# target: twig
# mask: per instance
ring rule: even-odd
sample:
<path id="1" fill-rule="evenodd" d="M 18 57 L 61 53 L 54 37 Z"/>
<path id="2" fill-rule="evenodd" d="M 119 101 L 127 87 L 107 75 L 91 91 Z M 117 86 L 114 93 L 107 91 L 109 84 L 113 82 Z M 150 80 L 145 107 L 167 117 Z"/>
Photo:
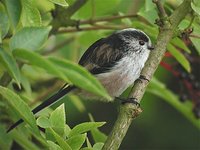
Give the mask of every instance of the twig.
<path id="1" fill-rule="evenodd" d="M 163 57 L 166 50 L 167 45 L 173 36 L 177 26 L 178 26 L 180 22 L 181 22 L 191 9 L 190 5 L 191 1 L 192 0 L 184 0 L 180 6 L 176 9 L 170 17 L 169 20 L 171 22 L 164 22 L 163 26 L 162 26 L 158 36 L 156 46 L 155 44 L 155 49 L 150 55 L 143 69 L 141 74 L 145 76 L 149 81 L 152 77 L 159 64 Z M 119 112 L 118 118 L 115 123 L 113 128 L 106 141 L 104 145 L 103 150 L 114 150 L 119 149 L 119 147 L 128 129 L 132 122 L 133 118 L 135 118 L 137 114 L 138 110 L 138 109 L 135 105 L 131 104 L 126 104 L 121 106 L 120 105 L 120 110 L 124 110 Z M 130 95 L 130 96 L 138 99 L 138 102 L 140 102 L 144 94 L 146 87 L 147 89 L 148 82 L 139 80 L 134 84 L 134 86 Z M 157 7 L 159 7 L 158 4 Z"/>
<path id="2" fill-rule="evenodd" d="M 52 34 L 56 33 L 56 32 L 60 27 L 77 26 L 78 24 L 79 23 L 75 20 L 72 20 L 71 17 L 74 13 L 82 7 L 88 0 L 77 0 L 72 4 L 74 5 L 72 5 L 66 9 L 62 7 L 56 5 L 56 7 L 54 11 L 52 13 L 53 19 L 51 23 L 52 27 L 53 27 L 50 34 Z"/>
<path id="3" fill-rule="evenodd" d="M 189 37 L 197 38 L 200 39 L 200 36 L 199 35 L 191 34 L 190 33 Z"/>
<path id="4" fill-rule="evenodd" d="M 158 10 L 158 14 L 161 20 L 162 19 L 163 19 L 167 17 L 167 15 L 163 6 L 160 0 L 152 0 L 152 2 L 156 4 Z"/>
<path id="5" fill-rule="evenodd" d="M 79 21 L 79 24 L 93 24 L 99 22 L 104 22 L 109 21 L 107 22 L 119 19 L 128 18 L 136 17 L 139 15 L 135 14 L 130 14 L 121 16 L 120 15 L 116 16 L 112 16 L 99 18 L 94 19 L 82 20 Z"/>
<path id="6" fill-rule="evenodd" d="M 126 27 L 118 26 L 92 26 L 90 27 L 84 27 L 77 29 L 78 28 L 64 29 L 57 31 L 57 34 L 69 33 L 76 32 L 86 31 L 97 30 L 111 30 L 122 29 Z"/>

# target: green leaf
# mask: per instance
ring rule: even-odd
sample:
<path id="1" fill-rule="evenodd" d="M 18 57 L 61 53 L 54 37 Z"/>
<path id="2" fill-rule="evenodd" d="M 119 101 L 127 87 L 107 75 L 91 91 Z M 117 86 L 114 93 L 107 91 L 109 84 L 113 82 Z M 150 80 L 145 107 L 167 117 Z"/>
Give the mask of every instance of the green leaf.
<path id="1" fill-rule="evenodd" d="M 41 23 L 41 18 L 40 13 L 35 4 L 35 1 L 33 0 L 21 0 L 22 4 L 22 23 L 24 27 L 26 27 L 41 26 L 42 22 Z"/>
<path id="2" fill-rule="evenodd" d="M 165 84 L 164 84 L 155 78 L 153 78 L 150 83 L 149 88 L 148 86 L 147 92 L 149 92 L 155 95 L 160 97 L 168 103 L 170 104 L 179 111 L 192 123 L 199 129 L 200 129 L 200 120 L 196 119 L 192 111 L 191 110 L 192 108 L 191 103 L 184 103 L 180 102 L 180 101 L 176 95 L 168 89 L 166 88 Z"/>
<path id="3" fill-rule="evenodd" d="M 187 53 L 191 53 L 191 51 L 190 50 L 180 38 L 176 37 L 177 38 L 173 38 L 171 41 L 171 43 L 177 47 L 178 47 L 186 51 Z"/>
<path id="4" fill-rule="evenodd" d="M 49 119 L 51 123 L 52 127 L 55 132 L 61 136 L 64 136 L 65 130 L 66 119 L 65 112 L 65 108 L 63 103 L 62 105 L 61 105 L 52 112 Z"/>
<path id="5" fill-rule="evenodd" d="M 65 136 L 68 137 L 71 130 L 71 129 L 66 123 L 65 125 Z"/>
<path id="6" fill-rule="evenodd" d="M 92 150 L 92 146 L 87 136 L 86 140 L 87 148 L 91 148 Z"/>
<path id="7" fill-rule="evenodd" d="M 0 24 L 1 38 L 4 38 L 8 32 L 9 28 L 10 23 L 9 25 L 9 19 L 4 6 L 0 1 Z"/>
<path id="8" fill-rule="evenodd" d="M 155 24 L 155 21 L 157 17 L 158 19 L 158 15 L 156 9 L 151 9 L 147 11 L 146 12 L 144 7 L 142 7 L 138 13 L 138 15 L 142 16 L 143 17 L 153 25 Z"/>
<path id="9" fill-rule="evenodd" d="M 40 148 L 35 144 L 21 132 L 15 131 L 15 130 L 10 133 L 8 134 L 11 134 L 12 137 L 16 142 L 18 144 L 23 148 L 27 150 L 40 150 Z"/>
<path id="10" fill-rule="evenodd" d="M 168 44 L 167 48 L 168 50 L 175 58 L 183 67 L 184 68 L 189 72 L 191 71 L 190 63 L 189 62 L 182 53 L 175 48 L 172 44 Z"/>
<path id="11" fill-rule="evenodd" d="M 200 55 L 200 39 L 198 38 L 196 38 L 190 37 L 191 40 L 197 50 L 199 55 Z"/>
<path id="12" fill-rule="evenodd" d="M 65 74 L 72 83 L 77 86 L 86 90 L 94 93 L 105 98 L 110 100 L 111 98 L 107 93 L 106 91 L 96 78 L 89 73 L 86 69 L 70 61 L 64 60 L 63 59 L 50 57 L 49 60 L 57 66 L 59 67 L 56 69 L 63 71 L 61 72 L 65 72 Z"/>
<path id="13" fill-rule="evenodd" d="M 199 15 L 200 15 L 200 5 L 199 1 L 193 1 L 191 4 L 192 9 Z"/>
<path id="14" fill-rule="evenodd" d="M 73 136 L 66 140 L 66 141 L 70 146 L 73 150 L 79 150 L 82 146 L 84 143 L 86 138 L 86 134 L 79 134 L 81 135 L 77 135 Z"/>
<path id="15" fill-rule="evenodd" d="M 51 128 L 49 128 L 51 133 L 52 133 L 54 137 L 60 146 L 63 150 L 72 150 L 72 148 L 66 143 L 68 142 L 64 142 L 66 141 L 61 137 Z"/>
<path id="16" fill-rule="evenodd" d="M 78 125 L 75 126 L 71 131 L 69 135 L 69 137 L 70 137 L 80 134 L 87 132 L 95 128 L 97 128 L 102 126 L 106 123 L 104 122 L 85 122 L 83 123 L 82 123 Z"/>
<path id="17" fill-rule="evenodd" d="M 5 87 L 0 86 L 0 93 L 5 99 L 8 103 L 14 112 L 20 117 L 27 123 L 30 125 L 33 131 L 34 132 L 38 135 L 40 135 L 39 131 L 37 127 L 35 119 L 33 115 L 33 114 L 28 106 L 19 96 L 9 89 L 7 88 L 3 88 Z"/>
<path id="18" fill-rule="evenodd" d="M 62 150 L 62 148 L 58 145 L 51 141 L 47 141 L 47 142 L 49 146 L 49 150 Z"/>
<path id="19" fill-rule="evenodd" d="M 155 8 L 155 4 L 151 1 L 149 0 L 145 0 L 145 11 L 147 11 L 151 10 Z"/>
<path id="20" fill-rule="evenodd" d="M 52 127 L 52 125 L 50 121 L 47 117 L 42 116 L 38 118 L 36 122 L 38 126 L 39 126 L 43 128 L 48 128 Z"/>
<path id="21" fill-rule="evenodd" d="M 62 72 L 57 69 L 58 67 L 56 66 L 51 62 L 47 59 L 46 59 L 38 54 L 34 52 L 25 50 L 17 49 L 13 51 L 13 55 L 16 57 L 18 57 L 24 60 L 29 61 L 30 64 L 37 66 L 44 69 L 48 72 L 62 79 L 67 82 L 69 82 L 67 78 Z"/>
<path id="22" fill-rule="evenodd" d="M 86 112 L 86 109 L 83 102 L 80 97 L 79 97 L 75 95 L 68 95 L 69 99 L 70 97 L 70 102 L 74 104 L 75 106 L 81 113 Z"/>
<path id="23" fill-rule="evenodd" d="M 104 145 L 104 143 L 99 143 L 101 142 L 94 144 L 93 149 L 94 150 L 102 150 L 102 149 Z"/>
<path id="24" fill-rule="evenodd" d="M 7 134 L 5 128 L 3 124 L 0 124 L 0 149 L 5 150 L 10 150 L 12 145 L 12 141 L 11 137 Z M 2 117 L 2 114 L 1 115 Z"/>
<path id="25" fill-rule="evenodd" d="M 120 0 L 96 0 L 92 1 L 87 1 L 87 3 L 77 11 L 73 17 L 77 19 L 87 19 L 91 18 L 93 14 L 92 10 L 95 9 L 95 16 L 102 16 L 103 14 L 107 14 L 113 10 L 115 9 L 113 8 L 117 7 L 117 6 L 120 2 Z M 112 6 L 116 6 L 114 7 Z"/>
<path id="26" fill-rule="evenodd" d="M 54 3 L 61 6 L 66 6 L 64 7 L 68 6 L 68 2 L 67 4 L 66 0 L 48 0 L 51 1 L 53 3 Z"/>
<path id="27" fill-rule="evenodd" d="M 0 61 L 4 66 L 7 70 L 10 76 L 15 80 L 19 87 L 20 87 L 20 75 L 21 77 L 19 69 L 15 60 L 11 54 L 7 53 L 4 49 L 0 48 Z"/>
<path id="28" fill-rule="evenodd" d="M 95 128 L 91 130 L 91 133 L 93 138 L 95 142 L 95 143 L 100 142 L 104 143 L 106 141 L 107 137 L 106 135 L 97 128 Z M 91 114 L 89 114 L 90 121 L 94 122 L 95 120 L 93 118 Z"/>
<path id="29" fill-rule="evenodd" d="M 51 27 L 25 27 L 27 28 L 23 28 L 12 37 L 10 43 L 10 47 L 12 50 L 17 49 L 37 50 L 41 48 L 46 41 L 50 30 L 51 30 Z"/>
<path id="30" fill-rule="evenodd" d="M 14 28 L 17 28 L 17 26 L 19 22 L 22 10 L 22 8 L 20 0 L 5 0 L 6 4 L 6 6 L 10 20 L 11 20 L 11 23 Z"/>

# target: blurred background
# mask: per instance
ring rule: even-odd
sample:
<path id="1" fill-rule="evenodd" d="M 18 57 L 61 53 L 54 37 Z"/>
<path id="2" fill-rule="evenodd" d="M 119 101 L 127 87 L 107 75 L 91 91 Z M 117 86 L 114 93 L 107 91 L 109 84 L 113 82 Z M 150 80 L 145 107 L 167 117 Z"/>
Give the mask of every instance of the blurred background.
<path id="1" fill-rule="evenodd" d="M 174 75 L 171 70 L 167 69 L 163 66 L 159 66 L 152 82 L 149 86 L 141 103 L 141 107 L 144 111 L 134 121 L 121 145 L 120 149 L 125 150 L 129 150 L 133 149 L 140 150 L 196 150 L 200 149 L 200 122 L 195 116 L 193 109 L 199 101 L 199 96 L 195 102 L 187 95 L 186 99 L 190 99 L 183 102 L 179 101 L 183 94 L 179 91 L 185 86 Z M 146 32 L 151 38 L 154 44 L 158 33 L 158 28 L 154 20 L 158 18 L 155 6 L 150 0 L 88 0 L 71 18 L 75 20 L 80 20 L 78 28 L 73 27 L 61 28 L 50 36 L 44 46 L 36 52 L 45 57 L 54 56 L 52 57 L 63 58 L 77 63 L 79 59 L 89 46 L 97 40 L 113 33 L 114 31 L 129 27 L 138 28 Z M 62 103 L 65 103 L 67 122 L 70 128 L 80 123 L 90 121 L 88 114 L 91 113 L 95 121 L 106 121 L 106 124 L 99 129 L 107 135 L 109 134 L 117 117 L 119 102 L 109 103 L 83 100 L 75 95 L 70 94 L 66 96 L 60 101 L 52 106 L 52 107 L 41 112 L 36 116 L 46 115 Z M 24 80 L 22 88 L 20 90 L 14 81 L 7 86 L 24 98 L 31 108 L 39 104 L 62 86 L 64 82 L 46 72 L 44 69 L 28 64 L 24 64 L 21 70 Z M 5 131 L 12 122 L 18 119 L 16 115 L 11 112 L 13 111 L 1 101 L 0 112 L 1 112 L 0 123 L 0 149 L 7 144 L 10 145 L 13 141 L 9 138 L 5 139 L 6 136 Z M 55 8 L 54 4 L 47 0 L 40 1 L 36 0 L 35 4 L 40 13 L 42 21 L 42 25 L 47 26 L 52 21 L 52 12 Z M 184 54 L 182 50 L 187 48 L 192 51 L 195 51 L 195 58 L 199 59 L 199 49 L 197 39 L 191 39 L 193 43 L 185 43 L 184 39 L 175 41 L 174 47 L 179 50 Z M 162 0 L 167 13 L 170 14 L 183 0 Z M 179 60 L 173 57 L 167 57 L 163 60 L 170 65 L 175 63 L 175 69 L 182 68 L 183 72 L 187 72 L 183 65 L 179 64 Z M 199 65 L 191 65 L 193 70 L 198 70 L 193 74 L 198 84 L 200 81 L 198 75 L 199 73 Z M 184 29 L 190 22 L 192 16 L 188 16 L 180 25 L 180 29 Z M 195 19 L 195 31 L 200 34 L 199 18 Z M 11 149 L 21 149 L 20 145 L 14 142 Z M 73 4 L 76 0 L 68 0 L 69 5 Z M 5 73 L 1 69 L 1 76 Z M 101 20 L 91 21 L 99 18 Z M 20 128 L 24 129 L 23 124 Z M 126 96 L 127 92 L 123 94 Z M 112 16 L 118 16 L 117 18 Z M 120 18 L 119 16 L 125 16 Z"/>

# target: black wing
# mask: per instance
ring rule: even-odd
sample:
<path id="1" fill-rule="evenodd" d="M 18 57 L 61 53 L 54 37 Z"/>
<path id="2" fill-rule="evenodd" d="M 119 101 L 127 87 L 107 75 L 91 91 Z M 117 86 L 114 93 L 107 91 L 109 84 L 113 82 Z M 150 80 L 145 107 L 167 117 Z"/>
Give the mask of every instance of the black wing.
<path id="1" fill-rule="evenodd" d="M 87 69 L 93 74 L 98 74 L 106 72 L 110 70 L 123 56 L 123 50 L 120 49 L 121 44 L 122 46 L 122 41 L 119 39 L 115 39 L 118 37 L 114 37 L 110 36 L 111 37 L 101 39 L 97 41 L 88 48 L 81 58 L 79 62 L 79 64 L 83 66 Z"/>

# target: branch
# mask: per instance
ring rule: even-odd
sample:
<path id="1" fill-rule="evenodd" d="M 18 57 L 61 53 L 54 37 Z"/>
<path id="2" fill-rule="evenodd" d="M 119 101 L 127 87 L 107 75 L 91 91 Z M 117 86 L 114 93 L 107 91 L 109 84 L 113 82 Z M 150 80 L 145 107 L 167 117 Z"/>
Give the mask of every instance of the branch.
<path id="1" fill-rule="evenodd" d="M 57 34 L 70 33 L 74 32 L 89 31 L 94 30 L 92 31 L 97 30 L 113 30 L 127 28 L 123 26 L 92 26 L 90 27 L 84 27 L 78 28 L 64 29 L 57 31 Z"/>
<path id="2" fill-rule="evenodd" d="M 153 0 L 152 2 L 156 4 L 157 8 L 159 13 L 158 14 L 161 20 L 162 19 L 163 19 L 167 17 L 167 15 L 163 6 L 160 0 Z"/>
<path id="3" fill-rule="evenodd" d="M 191 9 L 190 5 L 191 1 L 192 0 L 184 0 L 184 1 L 173 13 L 169 18 L 168 21 L 164 22 L 163 26 L 161 28 L 160 26 L 159 34 L 157 38 L 157 42 L 155 46 L 155 50 L 151 53 L 143 69 L 141 74 L 146 76 L 145 77 L 150 80 L 156 70 L 166 51 L 166 47 L 169 42 L 172 38 L 174 34 L 174 32 L 179 24 L 185 17 L 189 12 Z M 133 120 L 138 114 L 139 110 L 135 105 L 131 104 L 126 104 L 121 106 L 120 107 L 120 111 L 118 117 L 110 134 L 107 139 L 103 148 L 103 150 L 114 150 L 119 149 L 119 147 L 127 131 Z M 130 95 L 130 97 L 138 98 L 138 102 L 140 102 L 144 94 L 146 87 L 147 89 L 148 82 L 146 81 L 137 80 L 134 86 Z"/>
<path id="4" fill-rule="evenodd" d="M 112 21 L 117 19 L 130 18 L 136 17 L 139 15 L 135 14 L 130 14 L 121 16 L 120 15 L 116 16 L 112 16 L 99 18 L 95 19 L 81 20 L 80 19 L 79 24 L 93 24 L 99 22 Z"/>
<path id="5" fill-rule="evenodd" d="M 78 22 L 76 20 L 72 20 L 71 17 L 74 13 L 80 9 L 88 0 L 77 0 L 73 3 L 74 4 L 70 6 L 66 9 L 60 6 L 56 5 L 56 7 L 54 11 L 52 13 L 53 19 L 51 23 L 49 24 L 51 24 L 53 28 L 52 29 L 51 34 L 53 34 L 60 28 L 58 27 L 63 27 L 74 26 L 78 25 Z"/>

